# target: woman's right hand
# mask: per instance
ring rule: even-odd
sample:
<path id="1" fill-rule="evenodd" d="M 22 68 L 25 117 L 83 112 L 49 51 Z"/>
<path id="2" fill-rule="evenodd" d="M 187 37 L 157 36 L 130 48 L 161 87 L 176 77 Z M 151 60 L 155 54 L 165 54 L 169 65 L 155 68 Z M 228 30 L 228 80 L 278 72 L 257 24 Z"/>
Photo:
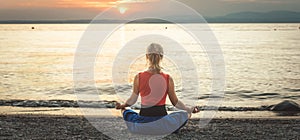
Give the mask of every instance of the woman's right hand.
<path id="1" fill-rule="evenodd" d="M 131 105 L 129 105 L 125 103 L 126 104 L 121 104 L 118 102 L 116 102 L 115 108 L 118 109 L 124 109 L 129 106 Z"/>
<path id="2" fill-rule="evenodd" d="M 116 102 L 115 108 L 118 109 L 122 109 L 122 105 L 118 102 Z"/>

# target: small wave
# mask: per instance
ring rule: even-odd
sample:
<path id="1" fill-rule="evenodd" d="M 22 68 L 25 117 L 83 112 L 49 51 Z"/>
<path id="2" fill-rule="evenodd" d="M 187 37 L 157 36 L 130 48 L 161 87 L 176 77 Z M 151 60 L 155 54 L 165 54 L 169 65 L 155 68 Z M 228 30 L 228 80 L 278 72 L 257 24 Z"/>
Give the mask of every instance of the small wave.
<path id="1" fill-rule="evenodd" d="M 300 95 L 295 95 L 297 96 L 286 96 L 282 98 L 284 99 L 291 99 L 298 100 L 300 97 Z"/>
<path id="2" fill-rule="evenodd" d="M 239 91 L 239 93 L 253 93 L 255 91 L 249 90 L 243 90 Z"/>
<path id="3" fill-rule="evenodd" d="M 277 96 L 281 94 L 278 93 L 261 93 L 257 94 L 253 94 L 250 96 Z"/>
<path id="4" fill-rule="evenodd" d="M 225 94 L 235 94 L 248 93 L 252 93 L 257 90 L 242 90 L 240 91 L 225 91 Z"/>
<path id="5" fill-rule="evenodd" d="M 245 94 L 242 94 L 238 95 L 239 97 L 244 98 L 252 98 L 252 96 L 250 95 Z"/>
<path id="6" fill-rule="evenodd" d="M 225 91 L 225 94 L 235 94 L 239 92 L 231 91 Z"/>
<path id="7" fill-rule="evenodd" d="M 290 92 L 300 92 L 300 89 L 287 88 L 282 89 Z"/>
<path id="8" fill-rule="evenodd" d="M 115 87 L 111 85 L 101 85 L 101 87 L 84 87 L 76 88 L 76 92 L 79 93 L 85 93 L 89 94 L 90 93 L 98 92 L 98 94 L 102 95 L 106 94 L 104 95 L 114 95 L 118 93 L 127 93 L 131 91 L 132 87 L 131 85 L 127 85 L 115 86 Z"/>
<path id="9" fill-rule="evenodd" d="M 203 99 L 216 98 L 225 98 L 221 96 L 200 96 L 202 97 L 198 97 L 198 99 Z"/>
<path id="10" fill-rule="evenodd" d="M 239 97 L 244 98 L 252 98 L 265 99 L 278 97 L 280 94 L 278 93 L 252 93 L 246 94 L 242 93 L 238 95 Z"/>

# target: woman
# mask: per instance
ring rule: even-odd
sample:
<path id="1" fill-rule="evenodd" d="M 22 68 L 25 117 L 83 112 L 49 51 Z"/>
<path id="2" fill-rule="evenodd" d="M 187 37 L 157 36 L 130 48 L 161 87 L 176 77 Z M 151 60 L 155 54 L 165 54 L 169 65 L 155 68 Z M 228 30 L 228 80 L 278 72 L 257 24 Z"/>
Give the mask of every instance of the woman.
<path id="1" fill-rule="evenodd" d="M 136 75 L 134 79 L 133 92 L 132 94 L 124 104 L 116 103 L 116 109 L 122 109 L 123 117 L 127 124 L 128 130 L 134 133 L 145 134 L 166 134 L 174 132 L 177 133 L 179 129 L 185 125 L 187 121 L 191 116 L 191 113 L 196 113 L 200 111 L 195 107 L 190 108 L 185 106 L 177 97 L 175 93 L 174 86 L 174 82 L 171 76 L 162 72 L 162 68 L 160 64 L 163 58 L 163 54 L 164 54 L 162 46 L 158 44 L 153 43 L 146 49 L 146 58 L 149 65 L 148 70 L 147 70 Z M 174 106 L 179 109 L 184 111 L 175 112 L 168 115 L 165 107 L 166 99 L 167 95 Z M 139 114 L 130 109 L 124 109 L 134 104 L 135 104 L 137 100 L 139 95 L 141 96 L 141 102 L 142 106 Z"/>

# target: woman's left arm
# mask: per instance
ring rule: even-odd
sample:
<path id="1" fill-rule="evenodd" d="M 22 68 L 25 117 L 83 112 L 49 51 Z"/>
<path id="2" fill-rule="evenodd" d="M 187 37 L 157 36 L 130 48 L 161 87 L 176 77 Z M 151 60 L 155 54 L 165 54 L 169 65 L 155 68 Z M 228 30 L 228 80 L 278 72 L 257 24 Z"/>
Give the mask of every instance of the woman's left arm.
<path id="1" fill-rule="evenodd" d="M 139 95 L 139 75 L 136 75 L 134 79 L 133 90 L 132 94 L 131 95 L 124 104 L 120 105 L 122 104 L 118 103 L 116 105 L 116 109 L 125 109 L 125 107 L 131 106 L 136 103 L 137 100 Z"/>

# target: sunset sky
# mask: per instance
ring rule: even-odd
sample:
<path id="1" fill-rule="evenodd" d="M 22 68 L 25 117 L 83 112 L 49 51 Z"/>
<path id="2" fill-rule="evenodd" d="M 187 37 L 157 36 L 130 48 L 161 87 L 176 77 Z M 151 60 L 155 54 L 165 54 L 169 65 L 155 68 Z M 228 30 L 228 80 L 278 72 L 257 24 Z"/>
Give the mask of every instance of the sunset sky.
<path id="1" fill-rule="evenodd" d="M 125 14 L 129 11 L 132 12 L 141 12 L 149 10 L 153 10 L 153 7 L 147 7 L 147 3 L 160 0 L 0 0 L 1 3 L 0 8 L 0 20 L 42 20 L 65 19 L 90 19 L 94 17 L 104 10 L 113 7 L 120 15 Z M 300 0 L 178 0 L 198 11 L 198 12 L 204 16 L 221 16 L 229 13 L 245 11 L 250 11 L 265 12 L 275 10 L 287 10 L 296 11 L 300 12 Z M 128 9 L 125 5 L 135 5 L 134 8 Z M 116 6 L 120 4 L 125 6 Z M 173 13 L 171 13 L 164 13 L 169 15 Z"/>

